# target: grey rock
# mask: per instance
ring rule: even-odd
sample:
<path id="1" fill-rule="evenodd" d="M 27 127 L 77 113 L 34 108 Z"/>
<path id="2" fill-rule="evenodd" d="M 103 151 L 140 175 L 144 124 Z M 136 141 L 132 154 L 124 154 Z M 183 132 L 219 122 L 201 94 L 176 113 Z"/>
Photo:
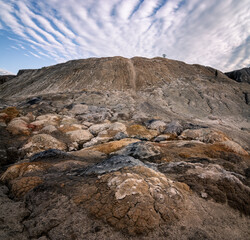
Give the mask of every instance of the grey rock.
<path id="1" fill-rule="evenodd" d="M 74 114 L 75 115 L 80 115 L 88 112 L 88 106 L 83 104 L 76 104 L 78 105 L 74 105 L 72 109 L 71 108 L 70 113 Z"/>
<path id="2" fill-rule="evenodd" d="M 139 160 L 129 156 L 114 156 L 97 164 L 87 169 L 87 170 L 83 173 L 87 175 L 94 174 L 102 174 L 110 172 L 117 171 L 125 167 L 143 166 L 147 166 L 144 163 Z"/>
<path id="3" fill-rule="evenodd" d="M 113 153 L 114 154 L 122 155 L 131 156 L 135 158 L 139 159 L 143 161 L 153 161 L 160 157 L 161 153 L 160 149 L 152 144 L 142 141 L 138 142 L 132 143 L 122 149 L 118 151 Z"/>
<path id="4" fill-rule="evenodd" d="M 71 156 L 71 155 L 63 151 L 56 149 L 50 149 L 43 151 L 35 154 L 30 157 L 30 160 L 31 162 L 40 161 L 44 159 L 47 160 L 45 159 L 54 158 L 65 158 Z"/>
<path id="5" fill-rule="evenodd" d="M 161 133 L 163 133 L 166 128 L 167 124 L 163 121 L 155 119 L 151 120 L 150 119 L 147 123 L 146 121 L 146 126 L 151 129 L 156 130 Z"/>
<path id="6" fill-rule="evenodd" d="M 129 136 L 125 133 L 123 132 L 119 132 L 114 136 L 114 140 L 120 140 L 128 137 Z"/>
<path id="7" fill-rule="evenodd" d="M 174 121 L 170 122 L 167 126 L 166 131 L 165 129 L 165 133 L 170 133 L 180 135 L 183 130 L 183 126 L 181 125 L 179 121 Z"/>

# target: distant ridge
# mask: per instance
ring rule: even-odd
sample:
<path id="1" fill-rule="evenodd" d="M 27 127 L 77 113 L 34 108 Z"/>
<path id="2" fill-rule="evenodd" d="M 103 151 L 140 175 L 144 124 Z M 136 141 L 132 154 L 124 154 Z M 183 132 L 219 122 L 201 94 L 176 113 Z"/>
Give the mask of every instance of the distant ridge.
<path id="1" fill-rule="evenodd" d="M 238 82 L 245 82 L 250 83 L 250 67 L 246 68 L 244 68 L 237 70 L 225 73 L 228 77 Z"/>
<path id="2" fill-rule="evenodd" d="M 82 89 L 97 90 L 128 90 L 137 91 L 159 87 L 170 82 L 180 80 L 186 81 L 206 79 L 212 81 L 230 81 L 227 76 L 215 69 L 199 65 L 192 65 L 179 61 L 172 60 L 164 58 L 155 58 L 151 59 L 139 57 L 129 59 L 121 57 L 111 57 L 107 58 L 94 58 L 69 61 L 65 63 L 33 70 L 19 70 L 17 77 L 10 82 L 3 85 L 1 90 L 0 97 L 3 97 L 15 95 L 51 93 L 67 91 L 78 91 Z"/>

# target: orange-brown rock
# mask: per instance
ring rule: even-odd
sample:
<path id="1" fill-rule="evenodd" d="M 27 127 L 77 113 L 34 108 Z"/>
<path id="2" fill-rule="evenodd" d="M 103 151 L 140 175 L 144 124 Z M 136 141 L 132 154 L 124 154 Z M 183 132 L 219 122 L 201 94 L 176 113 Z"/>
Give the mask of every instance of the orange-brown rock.
<path id="1" fill-rule="evenodd" d="M 12 193 L 17 197 L 23 197 L 24 195 L 35 187 L 42 183 L 44 183 L 43 182 L 42 178 L 35 176 L 33 177 L 25 177 L 19 178 L 12 180 L 10 184 Z"/>
<path id="2" fill-rule="evenodd" d="M 20 113 L 19 110 L 18 111 L 16 107 L 8 107 L 0 111 L 2 113 L 4 113 L 8 115 L 6 116 L 5 117 L 5 121 L 8 122 L 12 120 L 12 119 L 17 117 Z"/>
<path id="3" fill-rule="evenodd" d="M 152 139 L 158 135 L 158 132 L 155 130 L 149 130 L 145 127 L 141 125 L 135 124 L 127 127 L 127 132 L 129 136 L 129 137 L 133 137 L 141 139 L 151 140 Z"/>
<path id="4" fill-rule="evenodd" d="M 32 163 L 28 162 L 26 163 L 22 163 L 13 165 L 8 168 L 1 177 L 1 181 L 6 182 L 8 182 L 19 177 L 25 176 L 28 174 L 37 172 L 41 172 L 45 171 L 52 166 L 50 165 L 52 164 L 38 162 L 34 162 Z"/>
<path id="5" fill-rule="evenodd" d="M 119 172 L 107 173 L 98 178 L 94 185 L 85 184 L 74 198 L 74 201 L 78 204 L 82 204 L 88 210 L 90 214 L 108 223 L 112 226 L 120 230 L 125 231 L 132 235 L 139 234 L 144 234 L 158 227 L 163 223 L 170 224 L 174 222 L 185 213 L 185 197 L 188 193 L 189 189 L 187 185 L 183 183 L 176 183 L 166 177 L 162 174 L 151 169 L 141 166 L 137 166 L 132 168 L 126 168 Z"/>
<path id="6" fill-rule="evenodd" d="M 29 135 L 31 131 L 31 130 L 28 123 L 20 118 L 15 118 L 11 120 L 7 127 L 7 129 L 11 134 L 15 135 L 20 134 Z"/>
<path id="7" fill-rule="evenodd" d="M 133 143 L 138 141 L 140 141 L 136 139 L 132 139 L 126 138 L 121 140 L 115 141 L 113 141 L 106 143 L 91 147 L 85 149 L 97 151 L 107 154 L 109 154 L 113 152 L 117 151 L 131 143 Z"/>
<path id="8" fill-rule="evenodd" d="M 183 132 L 179 137 L 180 139 L 187 140 L 198 140 L 206 143 L 210 143 L 221 142 L 229 140 L 229 139 L 223 132 L 216 130 L 215 130 L 208 128 L 201 128 L 199 129 L 188 129 L 184 131 Z"/>
<path id="9" fill-rule="evenodd" d="M 28 142 L 23 146 L 22 150 L 23 150 L 28 154 L 26 155 L 30 156 L 35 153 L 39 153 L 38 152 L 50 149 L 53 149 L 66 150 L 66 144 L 58 140 L 50 135 L 46 134 L 38 134 L 33 136 L 28 140 Z"/>

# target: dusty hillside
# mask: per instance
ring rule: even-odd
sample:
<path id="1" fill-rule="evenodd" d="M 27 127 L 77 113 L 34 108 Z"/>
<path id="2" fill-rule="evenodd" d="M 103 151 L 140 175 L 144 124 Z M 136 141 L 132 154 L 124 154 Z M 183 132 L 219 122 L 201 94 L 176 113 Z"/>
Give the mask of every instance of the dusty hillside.
<path id="1" fill-rule="evenodd" d="M 53 66 L 35 70 L 20 71 L 17 77 L 10 82 L 1 87 L 1 97 L 9 97 L 13 95 L 35 94 L 70 91 L 78 91 L 82 89 L 99 90 L 140 90 L 163 85 L 173 81 L 180 80 L 186 81 L 206 79 L 211 80 L 215 79 L 216 70 L 214 69 L 198 65 L 189 65 L 182 62 L 160 58 L 149 59 L 137 57 L 130 59 L 119 57 L 111 58 L 95 58 L 80 60 L 75 60 Z M 225 75 L 218 73 L 216 80 L 219 82 L 224 81 L 231 82 Z"/>
<path id="2" fill-rule="evenodd" d="M 182 62 L 159 58 L 149 59 L 136 57 L 131 59 L 115 57 L 109 58 L 78 60 L 36 70 L 20 70 L 18 76 L 0 85 L 0 224 L 0 239 L 11 240 L 57 240 L 108 239 L 135 240 L 139 239 L 202 240 L 244 240 L 249 238 L 250 210 L 250 110 L 248 98 L 250 86 L 247 82 L 238 82 L 229 78 L 218 70 L 198 65 L 189 65 Z"/>

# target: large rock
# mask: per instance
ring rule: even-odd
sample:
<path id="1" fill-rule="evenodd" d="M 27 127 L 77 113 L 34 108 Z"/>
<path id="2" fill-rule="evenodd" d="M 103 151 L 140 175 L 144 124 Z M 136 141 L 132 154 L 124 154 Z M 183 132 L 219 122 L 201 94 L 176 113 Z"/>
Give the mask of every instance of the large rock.
<path id="1" fill-rule="evenodd" d="M 158 135 L 158 132 L 154 130 L 149 130 L 145 127 L 141 125 L 137 124 L 134 124 L 127 127 L 127 132 L 129 137 L 137 138 L 143 140 L 150 140 L 154 138 L 154 137 Z"/>
<path id="2" fill-rule="evenodd" d="M 8 122 L 15 118 L 20 114 L 19 110 L 15 107 L 8 107 L 0 111 L 0 113 L 4 113 L 8 115 L 6 116 L 5 117 L 5 121 Z"/>
<path id="3" fill-rule="evenodd" d="M 8 124 L 7 129 L 11 134 L 15 135 L 20 134 L 29 135 L 31 131 L 30 130 L 29 126 L 26 121 L 23 120 L 19 118 L 15 118 Z"/>
<path id="4" fill-rule="evenodd" d="M 107 154 L 109 154 L 113 152 L 117 151 L 126 146 L 132 143 L 139 141 L 140 140 L 135 139 L 125 138 L 125 139 L 114 141 L 109 142 L 87 148 L 87 149 L 101 152 Z"/>
<path id="5" fill-rule="evenodd" d="M 147 127 L 151 129 L 156 130 L 161 133 L 163 133 L 167 126 L 167 125 L 164 121 L 158 120 L 150 120 L 152 121 L 148 121 L 146 125 L 147 125 Z"/>
<path id="6" fill-rule="evenodd" d="M 153 145 L 153 144 L 145 142 L 136 142 L 128 145 L 122 149 L 114 153 L 115 154 L 130 156 L 142 160 L 150 161 L 154 161 L 158 159 L 156 158 L 160 158 L 161 152 L 159 147 Z"/>
<path id="7" fill-rule="evenodd" d="M 39 116 L 38 116 L 35 121 L 30 123 L 30 124 L 34 126 L 38 129 L 40 129 L 44 127 L 49 125 L 58 126 L 60 121 L 60 116 L 56 114 L 47 114 Z"/>
<path id="8" fill-rule="evenodd" d="M 181 134 L 182 130 L 183 132 L 183 127 L 180 123 L 179 121 L 173 121 L 169 123 L 166 128 L 164 132 L 167 133 L 175 134 L 177 135 Z"/>
<path id="9" fill-rule="evenodd" d="M 233 141 L 227 140 L 226 141 L 220 142 L 215 145 L 220 146 L 221 146 L 228 150 L 241 155 L 247 155 L 245 156 L 249 155 L 247 151 L 246 151 L 237 143 Z"/>
<path id="10" fill-rule="evenodd" d="M 79 115 L 84 114 L 88 112 L 88 106 L 83 104 L 78 104 L 74 105 L 72 109 L 71 108 L 70 113 L 74 114 L 75 115 Z"/>
<path id="11" fill-rule="evenodd" d="M 201 128 L 199 129 L 188 129 L 184 131 L 183 132 L 179 137 L 180 139 L 197 140 L 207 143 L 210 143 L 221 142 L 229 140 L 227 136 L 222 132 L 217 130 L 206 128 Z"/>
<path id="12" fill-rule="evenodd" d="M 23 151 L 29 156 L 30 156 L 35 153 L 54 148 L 54 149 L 65 150 L 67 148 L 65 143 L 61 142 L 55 138 L 47 134 L 39 134 L 32 136 L 28 141 L 22 148 Z"/>
<path id="13" fill-rule="evenodd" d="M 93 135 L 97 135 L 98 133 L 107 129 L 112 125 L 109 123 L 104 123 L 102 124 L 95 124 L 91 126 L 90 126 L 89 130 Z"/>
<path id="14" fill-rule="evenodd" d="M 162 224 L 172 224 L 185 214 L 185 198 L 189 189 L 186 184 L 175 182 L 167 178 L 162 174 L 135 162 L 133 158 L 128 158 L 128 168 L 118 171 L 105 174 L 99 177 L 94 186 L 85 185 L 74 198 L 75 203 L 82 204 L 89 213 L 102 220 L 119 230 L 125 231 L 132 235 L 147 233 L 157 228 Z M 101 169 L 97 172 L 103 173 Z"/>
<path id="15" fill-rule="evenodd" d="M 73 142 L 77 142 L 78 144 L 82 144 L 90 140 L 94 137 L 88 130 L 73 130 L 75 131 L 70 131 L 66 133 L 70 138 Z"/>

